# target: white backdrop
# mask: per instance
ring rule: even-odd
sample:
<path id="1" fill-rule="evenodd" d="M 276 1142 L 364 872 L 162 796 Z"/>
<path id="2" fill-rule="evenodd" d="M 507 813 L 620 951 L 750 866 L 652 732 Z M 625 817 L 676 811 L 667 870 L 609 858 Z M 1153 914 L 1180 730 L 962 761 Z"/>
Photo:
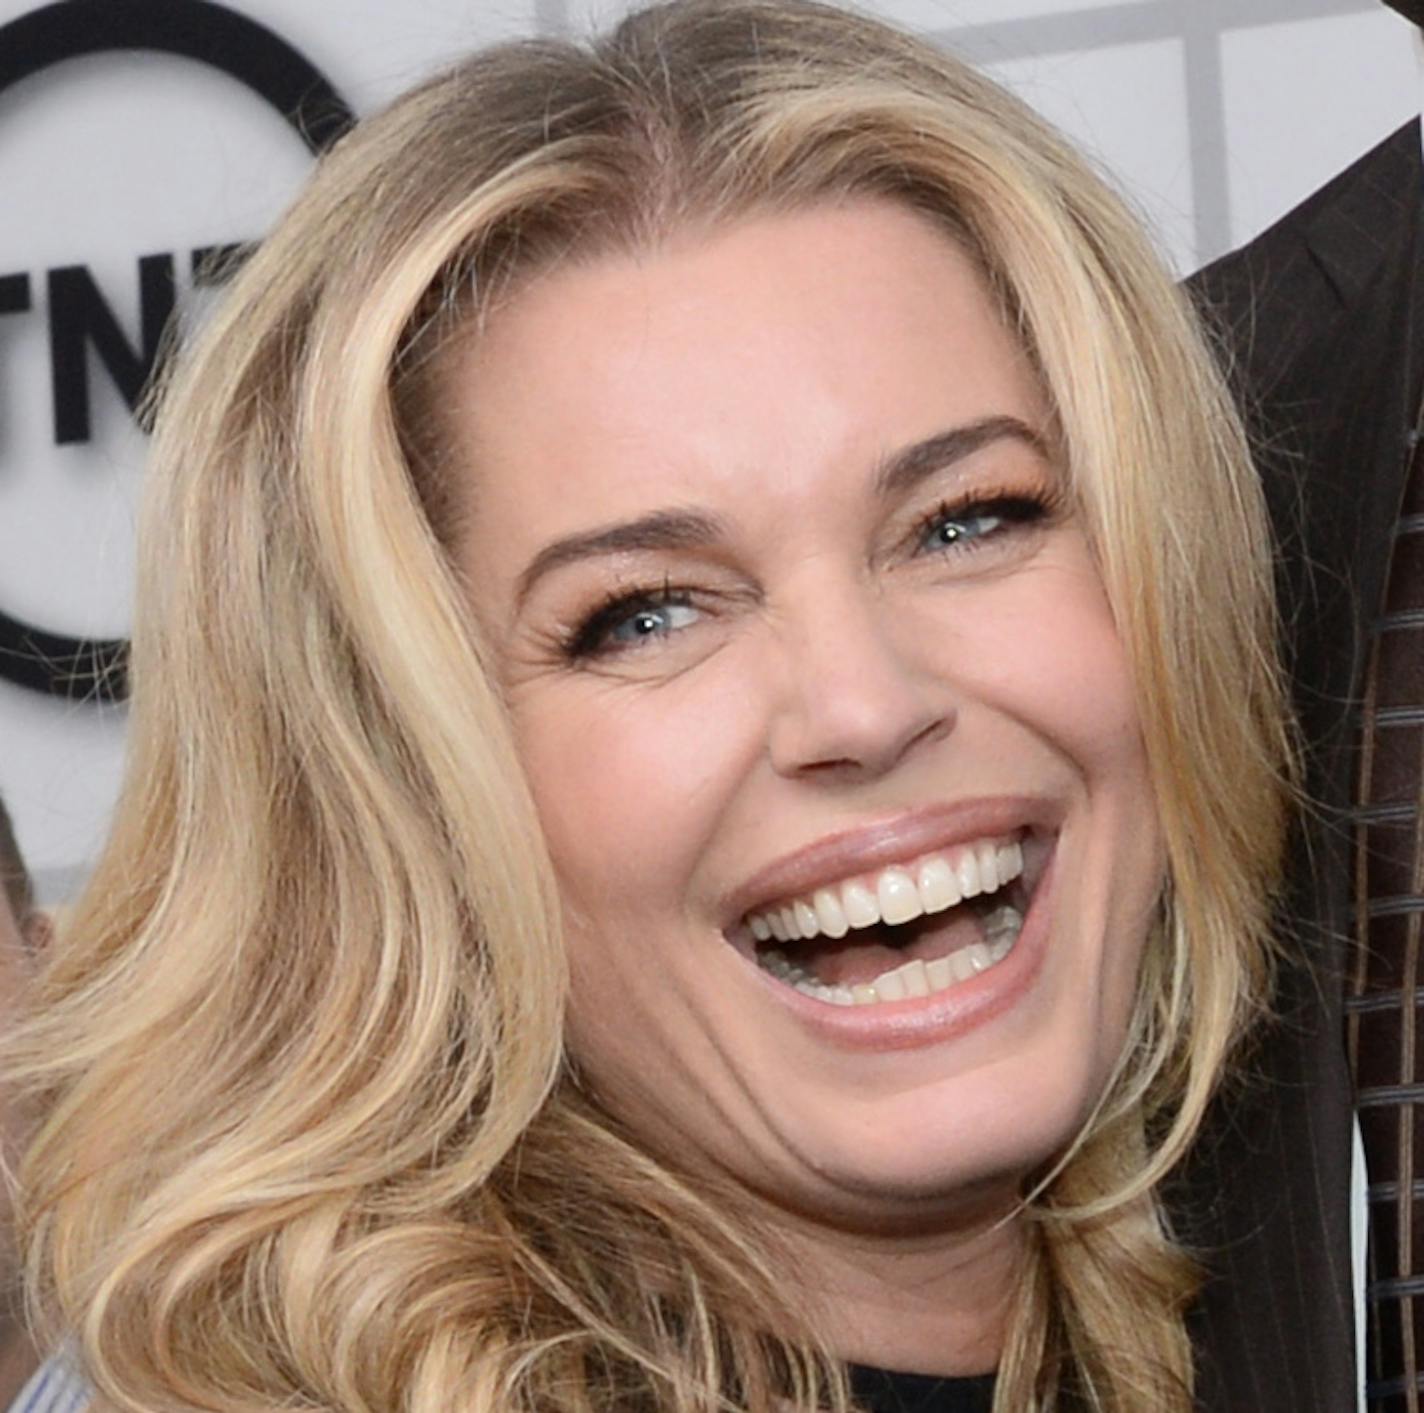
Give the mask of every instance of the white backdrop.
<path id="1" fill-rule="evenodd" d="M 151 53 L 106 53 L 68 60 L 0 91 L 0 189 L 8 193 L 0 236 L 0 276 L 26 276 L 30 307 L 0 314 L 0 610 L 76 637 L 123 635 L 129 620 L 133 506 L 141 476 L 143 441 L 105 370 L 89 357 L 92 422 L 90 441 L 56 446 L 50 359 L 54 332 L 48 271 L 84 265 L 131 343 L 140 343 L 139 258 L 174 252 L 181 304 L 189 292 L 188 251 L 261 236 L 310 166 L 305 148 L 279 116 L 230 77 L 192 60 Z M 1420 79 L 1411 27 L 1372 0 L 882 0 L 865 8 L 923 31 L 988 67 L 1087 148 L 1152 222 L 1166 256 L 1183 273 L 1254 234 L 1419 109 Z M 368 111 L 450 56 L 492 40 L 536 31 L 581 33 L 625 8 L 608 0 L 232 0 L 228 6 L 273 29 L 317 66 L 360 114 Z M 0 680 L 0 784 L 48 902 L 70 895 L 97 847 L 121 772 L 124 709 L 50 698 Z M 0 0 L 0 26 L 38 7 L 18 0 Z"/>

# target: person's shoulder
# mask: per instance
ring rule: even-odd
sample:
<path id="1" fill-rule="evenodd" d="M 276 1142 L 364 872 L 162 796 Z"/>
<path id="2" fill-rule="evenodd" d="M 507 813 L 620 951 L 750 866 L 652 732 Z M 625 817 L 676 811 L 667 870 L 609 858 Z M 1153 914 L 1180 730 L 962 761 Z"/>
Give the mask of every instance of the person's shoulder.
<path id="1" fill-rule="evenodd" d="M 1319 360 L 1332 358 L 1341 329 L 1356 323 L 1391 275 L 1411 267 L 1424 179 L 1418 120 L 1411 120 L 1247 244 L 1191 275 L 1186 286 L 1245 406 L 1253 406 L 1282 388 L 1290 404 L 1300 401 L 1295 370 L 1314 380 Z"/>
<path id="2" fill-rule="evenodd" d="M 90 1403 L 90 1391 L 88 1385 L 70 1360 L 61 1355 L 52 1358 L 39 1368 L 9 1408 L 8 1413 L 83 1413 Z"/>
<path id="3" fill-rule="evenodd" d="M 1186 283 L 1199 303 L 1230 311 L 1274 300 L 1296 305 L 1317 291 L 1345 301 L 1366 280 L 1398 231 L 1416 215 L 1424 179 L 1419 120 L 1410 120 L 1245 245 L 1198 270 Z"/>

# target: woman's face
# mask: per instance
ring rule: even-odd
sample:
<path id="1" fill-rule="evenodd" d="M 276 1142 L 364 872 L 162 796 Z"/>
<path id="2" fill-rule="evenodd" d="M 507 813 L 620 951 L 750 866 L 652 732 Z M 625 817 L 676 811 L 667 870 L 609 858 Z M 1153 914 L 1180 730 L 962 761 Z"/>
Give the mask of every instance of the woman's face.
<path id="1" fill-rule="evenodd" d="M 573 977 L 569 1044 L 587 1080 L 645 1141 L 695 1170 L 721 1172 L 803 1218 L 875 1225 L 1005 1195 L 1072 1136 L 1097 1098 L 1122 1046 L 1141 948 L 1162 885 L 1163 854 L 1125 655 L 1059 466 L 1046 399 L 968 259 L 924 218 L 869 199 L 749 219 L 648 252 L 567 264 L 513 294 L 454 368 L 450 391 L 470 478 L 470 528 L 459 555 L 506 686 L 519 743 L 562 888 Z"/>

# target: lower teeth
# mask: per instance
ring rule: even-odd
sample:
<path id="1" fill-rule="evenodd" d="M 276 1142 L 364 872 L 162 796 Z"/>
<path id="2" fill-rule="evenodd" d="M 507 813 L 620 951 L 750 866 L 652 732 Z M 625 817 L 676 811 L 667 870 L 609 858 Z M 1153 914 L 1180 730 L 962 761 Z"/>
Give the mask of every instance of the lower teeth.
<path id="1" fill-rule="evenodd" d="M 826 1003 L 845 1006 L 876 1004 L 932 994 L 949 989 L 1002 961 L 1012 949 L 1024 922 L 1021 914 L 1014 907 L 1004 904 L 985 917 L 985 940 L 928 963 L 916 959 L 881 974 L 869 982 L 851 986 L 824 984 L 788 958 L 779 948 L 770 948 L 759 953 L 757 961 L 767 971 L 803 994 Z"/>

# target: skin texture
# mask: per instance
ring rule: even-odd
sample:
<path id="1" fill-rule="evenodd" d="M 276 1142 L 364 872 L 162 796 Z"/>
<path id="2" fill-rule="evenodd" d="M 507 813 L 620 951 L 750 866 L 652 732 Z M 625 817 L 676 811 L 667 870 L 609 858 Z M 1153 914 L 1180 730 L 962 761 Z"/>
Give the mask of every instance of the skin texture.
<path id="1" fill-rule="evenodd" d="M 36 1366 L 37 1356 L 21 1325 L 18 1303 L 18 1280 L 10 1238 L 8 1201 L 4 1187 L 0 1184 L 0 1408 L 5 1408 L 16 1397 Z M 5 1025 L 7 1000 L 17 992 L 27 948 L 18 923 L 4 895 L 0 891 L 0 1026 Z M 19 1117 L 0 1089 L 0 1152 L 8 1157 L 13 1154 Z M 35 920 L 31 942 L 39 941 L 40 922 Z"/>
<path id="2" fill-rule="evenodd" d="M 446 395 L 470 472 L 471 517 L 459 556 L 501 673 L 564 897 L 573 975 L 569 1044 L 589 1082 L 644 1140 L 688 1169 L 729 1177 L 787 1238 L 841 1356 L 930 1373 L 976 1372 L 995 1365 L 1020 1234 L 1011 1213 L 1025 1176 L 1061 1150 L 1089 1113 L 1120 1051 L 1141 948 L 1161 886 L 1161 847 L 1127 666 L 1092 558 L 1067 498 L 1043 394 L 967 257 L 929 222 L 895 205 L 866 199 L 686 234 L 652 251 L 566 264 L 516 290 L 453 364 Z M 1008 817 L 1031 831 L 1040 863 L 1053 862 L 1032 909 L 1041 955 L 1011 986 L 978 978 L 996 1001 L 976 1018 L 931 1024 L 915 1009 L 868 1037 L 830 1035 L 802 1001 L 751 964 L 736 925 L 759 872 L 828 837 L 883 850 L 931 825 L 973 834 Z M 695 512 L 717 523 L 706 543 L 612 550 L 551 568 L 520 597 L 520 579 L 548 544 L 662 511 Z M 988 418 L 1017 418 L 1033 436 L 1002 436 L 883 495 L 876 478 L 903 449 Z M 566 646 L 586 617 L 631 588 L 654 599 L 574 662 Z M 1039 520 L 996 523 L 970 504 L 1007 496 L 1051 502 Z M 951 505 L 955 543 L 943 546 L 943 504 Z"/>

